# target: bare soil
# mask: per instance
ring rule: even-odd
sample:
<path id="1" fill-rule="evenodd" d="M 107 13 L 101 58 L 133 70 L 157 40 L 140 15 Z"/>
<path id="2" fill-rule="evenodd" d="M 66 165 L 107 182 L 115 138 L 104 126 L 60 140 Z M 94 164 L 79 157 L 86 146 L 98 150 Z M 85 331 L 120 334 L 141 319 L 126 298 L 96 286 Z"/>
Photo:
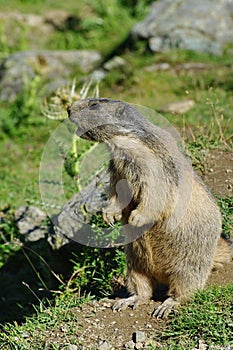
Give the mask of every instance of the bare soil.
<path id="1" fill-rule="evenodd" d="M 206 153 L 205 166 L 204 164 L 205 172 L 203 176 L 202 176 L 205 183 L 210 189 L 213 194 L 224 196 L 232 196 L 233 192 L 233 153 L 219 150 L 210 150 Z"/>

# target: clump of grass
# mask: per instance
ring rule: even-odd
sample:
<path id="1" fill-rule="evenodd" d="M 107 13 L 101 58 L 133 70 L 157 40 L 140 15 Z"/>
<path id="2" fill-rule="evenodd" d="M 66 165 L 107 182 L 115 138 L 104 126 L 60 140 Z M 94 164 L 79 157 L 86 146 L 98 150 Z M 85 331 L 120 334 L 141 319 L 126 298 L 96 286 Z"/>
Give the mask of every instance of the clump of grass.
<path id="1" fill-rule="evenodd" d="M 10 324 L 6 324 L 3 328 L 3 332 L 0 332 L 0 349 L 9 350 L 25 350 L 36 349 L 40 350 L 47 349 L 60 349 L 60 345 L 77 344 L 78 340 L 75 331 L 77 326 L 78 318 L 77 308 L 83 303 L 92 300 L 90 296 L 77 297 L 77 296 L 66 298 L 68 297 L 58 296 L 53 305 L 50 303 L 46 306 L 41 302 L 40 306 L 35 308 L 35 313 L 34 317 L 27 317 L 25 324 L 20 325 L 16 322 Z M 59 333 L 59 339 L 56 337 Z"/>
<path id="2" fill-rule="evenodd" d="M 209 345 L 221 345 L 232 344 L 233 320 L 233 285 L 221 287 L 210 287 L 203 291 L 201 291 L 194 297 L 192 301 L 182 308 L 179 314 L 170 321 L 168 329 L 163 334 L 162 340 L 167 342 L 168 344 L 173 343 L 177 347 L 170 347 L 173 349 L 189 348 L 190 345 L 196 345 L 200 339 Z"/>
<path id="3" fill-rule="evenodd" d="M 19 250 L 21 245 L 18 239 L 18 231 L 17 227 L 15 223 L 13 212 L 9 207 L 4 207 L 6 208 L 1 208 L 0 215 L 0 267 L 2 267 L 9 258 L 9 257 L 15 253 Z"/>
<path id="4" fill-rule="evenodd" d="M 9 109 L 6 114 L 1 113 L 0 118 L 0 125 L 5 135 L 13 136 L 17 136 L 20 132 L 20 128 L 24 127 L 30 123 L 34 116 L 38 117 L 39 112 L 40 108 L 40 91 L 42 87 L 42 80 L 40 75 L 36 75 L 32 80 L 25 79 L 21 93 L 17 95 L 14 101 L 9 107 Z"/>
<path id="5" fill-rule="evenodd" d="M 73 264 L 73 272 L 67 284 L 65 284 L 61 287 L 61 291 L 66 294 L 67 294 L 79 291 L 80 296 L 86 293 L 98 297 L 106 297 L 113 293 L 113 291 L 122 279 L 125 274 L 126 266 L 124 250 L 120 248 L 114 249 L 104 249 L 80 246 L 78 253 L 74 253 L 71 261 Z"/>
<path id="6" fill-rule="evenodd" d="M 233 234 L 233 198 L 229 196 L 225 197 L 219 197 L 218 200 L 218 204 L 220 208 L 223 220 L 223 232 L 229 237 L 231 237 Z"/>

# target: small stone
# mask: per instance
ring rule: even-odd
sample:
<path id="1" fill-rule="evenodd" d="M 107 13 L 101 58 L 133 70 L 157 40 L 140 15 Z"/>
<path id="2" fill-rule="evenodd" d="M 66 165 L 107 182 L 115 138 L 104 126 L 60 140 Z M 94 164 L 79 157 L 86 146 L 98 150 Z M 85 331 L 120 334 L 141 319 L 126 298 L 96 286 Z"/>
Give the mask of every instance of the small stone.
<path id="1" fill-rule="evenodd" d="M 139 342 L 135 344 L 135 349 L 142 349 L 143 348 L 143 344 L 140 342 Z"/>
<path id="2" fill-rule="evenodd" d="M 67 348 L 67 350 L 78 350 L 78 346 L 76 345 L 74 345 L 70 344 Z"/>
<path id="3" fill-rule="evenodd" d="M 160 63 L 151 65 L 145 68 L 145 71 L 149 72 L 158 71 L 165 71 L 171 69 L 171 65 L 169 63 L 165 62 L 164 63 Z"/>
<path id="4" fill-rule="evenodd" d="M 106 72 L 102 69 L 96 69 L 98 70 L 94 70 L 91 74 L 90 77 L 93 82 L 98 82 L 103 80 L 106 76 Z"/>
<path id="5" fill-rule="evenodd" d="M 20 335 L 24 338 L 26 338 L 30 337 L 30 334 L 28 332 L 25 332 Z"/>
<path id="6" fill-rule="evenodd" d="M 141 331 L 137 331 L 133 333 L 133 341 L 136 343 L 144 342 L 146 339 L 146 337 L 145 332 Z"/>
<path id="7" fill-rule="evenodd" d="M 121 66 L 124 66 L 126 63 L 126 61 L 122 58 L 120 56 L 116 56 L 111 59 L 112 60 L 107 61 L 104 65 L 104 69 L 108 70 L 109 71 L 115 68 L 117 68 Z"/>
<path id="8" fill-rule="evenodd" d="M 182 114 L 187 112 L 194 107 L 195 104 L 193 100 L 188 100 L 184 101 L 179 101 L 167 104 L 159 108 L 158 111 L 161 112 L 167 113 L 168 112 L 178 114 Z"/>
<path id="9" fill-rule="evenodd" d="M 199 348 L 192 348 L 192 350 L 206 350 L 207 348 L 207 346 L 203 340 L 199 340 L 198 347 Z"/>
<path id="10" fill-rule="evenodd" d="M 44 224 L 47 218 L 47 216 L 45 212 L 44 212 L 40 209 L 34 206 L 20 206 L 15 212 L 15 218 L 20 234 L 25 238 L 23 239 L 27 242 L 34 242 L 44 238 L 47 232 L 47 228 Z"/>
<path id="11" fill-rule="evenodd" d="M 103 305 L 103 307 L 110 308 L 112 307 L 112 303 L 110 302 L 104 302 Z"/>
<path id="12" fill-rule="evenodd" d="M 60 326 L 60 331 L 63 332 L 67 332 L 67 327 L 63 325 Z"/>
<path id="13" fill-rule="evenodd" d="M 233 350 L 233 348 L 229 343 L 224 350 Z"/>
<path id="14" fill-rule="evenodd" d="M 134 341 L 132 339 L 130 342 L 129 340 L 126 344 L 125 342 L 124 348 L 127 349 L 134 349 L 135 345 Z"/>
<path id="15" fill-rule="evenodd" d="M 108 343 L 108 342 L 104 340 L 104 341 L 99 344 L 98 349 L 101 350 L 109 350 L 113 349 L 112 345 Z"/>

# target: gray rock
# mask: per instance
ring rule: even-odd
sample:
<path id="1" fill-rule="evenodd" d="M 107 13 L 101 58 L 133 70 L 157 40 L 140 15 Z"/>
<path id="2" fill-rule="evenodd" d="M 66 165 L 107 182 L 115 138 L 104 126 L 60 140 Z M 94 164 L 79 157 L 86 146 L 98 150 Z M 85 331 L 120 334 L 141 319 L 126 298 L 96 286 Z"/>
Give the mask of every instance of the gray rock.
<path id="1" fill-rule="evenodd" d="M 79 349 L 77 345 L 73 345 L 71 344 L 67 346 L 63 349 L 66 350 L 78 350 Z"/>
<path id="2" fill-rule="evenodd" d="M 217 54 L 221 54 L 225 44 L 233 42 L 233 4 L 231 0 L 198 0 L 194 1 L 190 0 L 158 0 L 152 4 L 150 12 L 146 18 L 134 26 L 131 32 L 132 36 L 135 40 L 141 39 L 148 39 L 148 43 L 151 50 L 155 52 L 168 50 L 172 48 L 179 48 L 192 50 L 200 52 L 205 52 Z"/>
<path id="3" fill-rule="evenodd" d="M 122 66 L 126 65 L 126 62 L 122 57 L 118 56 L 114 56 L 114 57 L 105 63 L 104 63 L 103 67 L 108 71 L 111 71 L 113 69 L 118 68 Z"/>
<path id="4" fill-rule="evenodd" d="M 158 111 L 161 112 L 167 113 L 168 112 L 176 114 L 182 114 L 186 113 L 194 107 L 195 103 L 193 100 L 187 100 L 183 101 L 179 101 L 167 104 L 158 108 Z"/>
<path id="5" fill-rule="evenodd" d="M 135 345 L 135 348 L 136 350 L 141 349 L 144 347 L 143 343 L 139 342 L 138 341 Z"/>
<path id="6" fill-rule="evenodd" d="M 145 332 L 141 331 L 135 331 L 133 334 L 133 341 L 136 343 L 141 343 L 145 341 L 146 340 L 146 336 Z"/>
<path id="7" fill-rule="evenodd" d="M 20 233 L 24 238 L 25 242 L 34 242 L 39 240 L 45 238 L 46 234 L 48 230 L 46 225 L 44 223 L 47 218 L 47 214 L 38 208 L 33 206 L 20 206 L 15 212 L 15 219 Z"/>
<path id="8" fill-rule="evenodd" d="M 0 82 L 1 86 L 0 91 L 0 100 L 14 100 L 17 94 L 22 91 L 23 85 L 25 81 L 33 79 L 38 74 L 45 80 L 49 82 L 54 89 L 58 88 L 66 80 L 70 77 L 75 70 L 79 69 L 83 73 L 87 73 L 94 69 L 97 66 L 101 59 L 100 53 L 94 50 L 76 50 L 64 51 L 23 51 L 11 55 L 0 65 Z M 47 90 L 49 90 L 49 86 L 47 86 Z"/>
<path id="9" fill-rule="evenodd" d="M 103 207 L 106 205 L 106 192 L 109 185 L 109 175 L 105 170 L 99 174 L 98 178 L 94 178 L 90 183 L 68 201 L 58 216 L 53 219 L 55 235 L 51 237 L 49 242 L 55 250 L 59 248 L 72 240 L 85 245 L 96 246 L 96 238 L 93 232 L 90 224 L 93 216 L 94 215 L 101 212 Z M 100 245 L 105 246 L 104 240 Z"/>
<path id="10" fill-rule="evenodd" d="M 62 9 L 52 9 L 41 15 L 29 13 L 21 13 L 16 11 L 4 12 L 0 12 L 0 25 L 3 31 L 6 43 L 8 47 L 18 48 L 22 50 L 29 47 L 35 49 L 39 47 L 47 47 L 49 42 L 56 31 L 61 31 L 69 29 L 78 30 L 80 19 L 75 15 Z"/>
<path id="11" fill-rule="evenodd" d="M 96 82 L 97 83 L 103 80 L 106 76 L 106 72 L 102 69 L 98 69 L 94 71 L 93 71 L 90 76 L 91 81 L 94 83 Z"/>
<path id="12" fill-rule="evenodd" d="M 98 349 L 101 350 L 113 350 L 113 348 L 111 344 L 104 340 L 105 341 L 103 341 L 98 345 Z"/>
<path id="13" fill-rule="evenodd" d="M 0 12 L 0 25 L 2 29 L 4 34 L 7 47 L 11 47 L 23 49 L 25 46 L 29 45 L 34 48 L 44 44 L 50 36 L 54 31 L 54 29 L 48 22 L 47 24 L 45 20 L 42 16 L 34 14 L 25 14 L 15 11 L 9 12 Z"/>

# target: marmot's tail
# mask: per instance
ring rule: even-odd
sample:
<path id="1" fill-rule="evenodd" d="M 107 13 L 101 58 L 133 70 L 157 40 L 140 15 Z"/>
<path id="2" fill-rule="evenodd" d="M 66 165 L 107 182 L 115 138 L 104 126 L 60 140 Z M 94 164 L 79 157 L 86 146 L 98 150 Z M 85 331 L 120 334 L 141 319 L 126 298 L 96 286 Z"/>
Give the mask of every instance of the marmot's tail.
<path id="1" fill-rule="evenodd" d="M 213 268 L 216 269 L 222 268 L 224 264 L 231 262 L 231 261 L 233 258 L 233 243 L 228 237 L 223 234 L 222 235 L 218 242 L 217 248 L 214 259 L 214 263 Z"/>

